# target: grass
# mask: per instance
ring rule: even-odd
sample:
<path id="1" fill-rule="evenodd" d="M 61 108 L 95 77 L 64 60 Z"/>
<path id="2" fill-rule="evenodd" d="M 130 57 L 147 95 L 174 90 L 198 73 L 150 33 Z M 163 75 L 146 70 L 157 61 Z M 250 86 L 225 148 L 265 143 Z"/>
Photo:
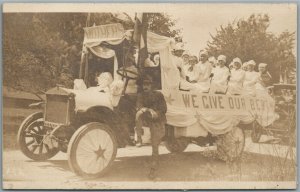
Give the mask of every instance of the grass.
<path id="1" fill-rule="evenodd" d="M 283 145 L 273 144 L 257 144 L 262 147 L 268 145 L 273 155 L 264 155 L 256 153 L 244 152 L 240 158 L 233 162 L 226 162 L 224 167 L 224 162 L 217 160 L 215 151 L 207 150 L 200 152 L 200 156 L 196 154 L 192 155 L 193 154 L 185 153 L 176 157 L 179 162 L 177 166 L 181 166 L 183 162 L 181 161 L 190 161 L 195 163 L 195 167 L 186 175 L 186 181 L 204 179 L 210 181 L 296 181 L 296 159 L 295 144 L 292 142 L 284 145 L 285 146 L 286 151 L 284 151 L 285 155 L 280 154 L 280 149 Z M 19 126 L 26 117 L 37 110 L 27 109 L 20 109 L 4 108 L 3 113 L 3 143 L 4 149 L 17 149 L 17 134 Z M 250 138 L 251 131 L 247 130 L 245 133 L 246 137 Z M 166 165 L 168 165 L 175 159 L 166 160 Z M 165 170 L 166 175 L 169 170 Z"/>
<path id="2" fill-rule="evenodd" d="M 297 167 L 296 152 L 296 148 L 295 143 L 291 139 L 290 142 L 283 142 L 285 143 L 280 145 L 271 143 L 267 144 L 260 143 L 256 144 L 259 146 L 257 153 L 255 153 L 244 151 L 241 157 L 233 161 L 227 161 L 226 166 L 228 170 L 226 180 L 233 181 L 296 181 Z M 216 151 L 206 150 L 200 153 L 204 156 L 211 159 L 218 159 Z M 209 164 L 205 167 L 209 170 L 207 175 L 218 175 L 219 168 L 213 169 L 214 165 Z M 247 130 L 245 133 L 246 138 L 250 138 L 251 130 Z M 271 155 L 263 155 L 263 153 L 268 154 L 273 154 Z M 215 176 L 215 179 L 218 179 L 218 176 Z M 221 177 L 223 181 L 225 177 Z M 271 151 L 266 151 L 267 148 Z"/>

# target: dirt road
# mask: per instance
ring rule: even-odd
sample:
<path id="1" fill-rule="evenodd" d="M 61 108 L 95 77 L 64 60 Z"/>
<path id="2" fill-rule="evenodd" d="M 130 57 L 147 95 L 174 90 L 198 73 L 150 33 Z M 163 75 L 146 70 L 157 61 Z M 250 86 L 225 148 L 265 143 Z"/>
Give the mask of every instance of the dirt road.
<path id="1" fill-rule="evenodd" d="M 180 154 L 170 154 L 163 145 L 160 148 L 161 155 L 158 176 L 155 181 L 150 181 L 147 176 L 148 170 L 149 155 L 151 154 L 151 148 L 147 146 L 141 148 L 129 147 L 123 149 L 119 149 L 117 157 L 110 171 L 103 177 L 90 180 L 86 180 L 75 175 L 69 168 L 66 154 L 60 153 L 50 160 L 43 162 L 35 162 L 27 158 L 18 150 L 4 150 L 3 155 L 3 168 L 4 188 L 27 188 L 31 189 L 38 188 L 81 188 L 93 189 L 112 188 L 116 189 L 121 188 L 164 188 L 170 186 L 166 188 L 207 188 L 208 185 L 214 188 L 218 188 L 215 182 L 212 185 L 211 181 L 227 182 L 240 181 L 242 186 L 245 187 L 244 181 L 251 186 L 258 186 L 258 184 L 250 184 L 255 181 L 289 181 L 284 183 L 276 182 L 273 183 L 274 187 L 289 185 L 294 185 L 296 182 L 288 182 L 295 180 L 295 173 L 287 170 L 282 170 L 282 163 L 285 159 L 285 165 L 292 164 L 295 162 L 286 158 L 281 158 L 286 156 L 287 148 L 283 146 L 277 146 L 279 152 L 275 154 L 273 149 L 275 145 L 265 144 L 254 144 L 247 137 L 245 151 L 241 160 L 232 164 L 225 163 L 215 158 L 214 147 L 204 148 L 191 144 L 185 152 Z M 165 185 L 164 182 L 172 182 L 172 185 Z M 272 187 L 272 182 L 264 187 Z M 288 165 L 283 168 L 288 170 Z M 190 181 L 184 183 L 178 181 Z M 238 187 L 238 184 L 230 187 Z M 199 185 L 204 182 L 206 185 Z M 253 153 L 254 151 L 259 153 Z M 188 185 L 189 182 L 193 182 Z"/>

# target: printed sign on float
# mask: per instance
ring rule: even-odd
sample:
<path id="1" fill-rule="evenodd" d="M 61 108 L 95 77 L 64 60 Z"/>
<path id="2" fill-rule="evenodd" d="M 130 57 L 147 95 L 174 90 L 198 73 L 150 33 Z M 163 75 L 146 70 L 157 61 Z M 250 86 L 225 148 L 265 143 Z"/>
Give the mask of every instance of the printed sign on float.
<path id="1" fill-rule="evenodd" d="M 165 99 L 168 104 L 198 111 L 212 111 L 238 113 L 248 112 L 251 111 L 255 113 L 261 113 L 270 111 L 274 111 L 274 102 L 272 98 L 268 97 L 261 97 L 241 96 L 243 95 L 238 96 L 234 96 L 217 94 L 197 93 L 193 92 L 177 91 L 164 92 Z"/>
<path id="2" fill-rule="evenodd" d="M 89 27 L 84 28 L 84 43 L 102 41 L 118 39 L 122 39 L 124 35 L 125 31 L 123 27 L 120 23 L 113 23 L 115 24 L 110 24 L 97 26 Z"/>

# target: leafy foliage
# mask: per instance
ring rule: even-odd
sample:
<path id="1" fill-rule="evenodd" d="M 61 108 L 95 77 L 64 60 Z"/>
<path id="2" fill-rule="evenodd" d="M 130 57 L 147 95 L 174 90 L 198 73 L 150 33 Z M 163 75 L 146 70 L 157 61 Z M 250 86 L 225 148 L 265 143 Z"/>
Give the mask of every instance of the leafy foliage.
<path id="1" fill-rule="evenodd" d="M 4 84 L 5 85 L 23 90 L 35 90 L 43 87 L 47 87 L 53 85 L 55 77 L 55 59 L 59 51 L 63 46 L 58 36 L 48 32 L 48 28 L 38 19 L 31 14 L 23 14 L 18 13 L 14 14 L 5 14 L 4 17 Z"/>
<path id="2" fill-rule="evenodd" d="M 247 19 L 242 19 L 236 22 L 230 23 L 226 27 L 221 26 L 217 30 L 217 34 L 214 36 L 211 35 L 212 39 L 207 45 L 207 49 L 210 54 L 216 56 L 223 54 L 227 56 L 227 60 L 229 61 L 236 57 L 240 58 L 244 61 L 255 60 L 257 64 L 262 62 L 268 64 L 268 69 L 276 82 L 278 82 L 280 74 L 279 71 L 285 72 L 286 71 L 290 78 L 289 78 L 291 82 L 295 81 L 295 73 L 294 73 L 296 66 L 296 59 L 293 53 L 295 37 L 295 32 L 290 32 L 286 31 L 277 36 L 274 34 L 267 31 L 270 23 L 270 19 L 268 15 L 262 15 L 252 15 Z"/>
<path id="3" fill-rule="evenodd" d="M 175 28 L 176 26 L 176 20 L 173 20 L 170 16 L 170 15 L 163 13 L 148 13 L 148 17 L 149 27 L 148 25 L 149 30 L 154 32 L 160 35 L 169 37 L 173 37 L 177 42 L 181 42 L 182 40 L 182 38 L 181 29 Z"/>
<path id="4" fill-rule="evenodd" d="M 4 30 L 4 41 L 3 45 L 4 55 L 4 72 L 3 85 L 27 91 L 35 92 L 38 90 L 46 90 L 58 84 L 62 84 L 68 87 L 72 87 L 72 83 L 75 78 L 78 78 L 81 53 L 83 38 L 83 27 L 96 25 L 100 25 L 112 23 L 121 23 L 126 30 L 133 28 L 134 23 L 130 17 L 125 13 L 108 13 L 46 13 L 5 13 L 3 22 Z M 150 29 L 156 33 L 173 37 L 177 36 L 177 31 L 173 30 L 175 23 L 169 16 L 158 13 L 152 13 L 149 20 Z"/>

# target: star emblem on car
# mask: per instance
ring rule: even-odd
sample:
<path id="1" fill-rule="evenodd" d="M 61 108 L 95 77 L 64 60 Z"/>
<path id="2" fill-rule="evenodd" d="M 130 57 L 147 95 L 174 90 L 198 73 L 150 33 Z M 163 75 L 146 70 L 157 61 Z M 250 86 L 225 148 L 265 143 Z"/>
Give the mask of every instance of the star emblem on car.
<path id="1" fill-rule="evenodd" d="M 106 149 L 102 149 L 101 145 L 100 144 L 98 150 L 94 151 L 95 155 L 96 154 L 98 160 L 100 157 L 102 158 L 106 158 L 104 156 L 104 151 L 105 153 Z"/>

